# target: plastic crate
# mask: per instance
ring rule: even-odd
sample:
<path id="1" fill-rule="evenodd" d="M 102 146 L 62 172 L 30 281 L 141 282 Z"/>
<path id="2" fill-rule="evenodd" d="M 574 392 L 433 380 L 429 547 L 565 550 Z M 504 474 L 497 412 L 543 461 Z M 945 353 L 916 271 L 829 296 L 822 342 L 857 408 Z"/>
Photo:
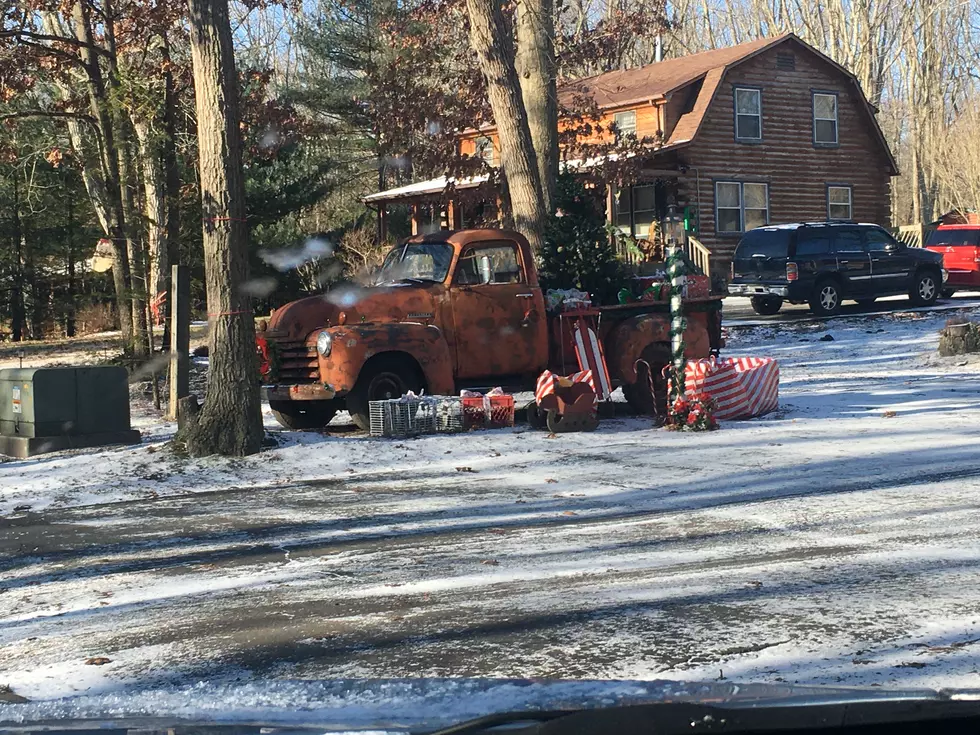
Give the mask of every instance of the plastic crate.
<path id="1" fill-rule="evenodd" d="M 391 438 L 405 438 L 418 435 L 435 433 L 436 429 L 435 413 L 433 412 L 429 401 L 416 397 L 401 397 L 403 398 L 369 402 L 369 427 L 371 436 Z"/>
<path id="2" fill-rule="evenodd" d="M 481 428 L 503 428 L 515 426 L 515 403 L 512 395 L 494 395 L 488 396 L 462 397 L 463 422 L 466 429 Z"/>

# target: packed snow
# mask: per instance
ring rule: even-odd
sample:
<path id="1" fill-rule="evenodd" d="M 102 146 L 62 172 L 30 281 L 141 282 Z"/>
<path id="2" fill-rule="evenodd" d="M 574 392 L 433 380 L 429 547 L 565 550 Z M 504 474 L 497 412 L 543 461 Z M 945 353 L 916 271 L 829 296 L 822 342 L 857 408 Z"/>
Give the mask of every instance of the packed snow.
<path id="1" fill-rule="evenodd" d="M 180 457 L 169 448 L 174 427 L 147 411 L 136 412 L 143 444 L 0 461 L 0 682 L 32 703 L 4 707 L 0 720 L 46 703 L 61 712 L 145 711 L 153 700 L 184 712 L 195 688 L 257 692 L 300 681 L 449 677 L 634 681 L 708 681 L 896 687 L 980 687 L 980 464 L 977 460 L 980 357 L 939 358 L 937 334 L 950 312 L 901 312 L 729 327 L 727 355 L 775 356 L 781 364 L 780 410 L 706 434 L 667 432 L 640 418 L 605 420 L 597 433 L 552 436 L 524 428 L 402 440 L 371 439 L 336 424 L 323 433 L 281 432 L 265 417 L 278 446 L 246 459 Z"/>

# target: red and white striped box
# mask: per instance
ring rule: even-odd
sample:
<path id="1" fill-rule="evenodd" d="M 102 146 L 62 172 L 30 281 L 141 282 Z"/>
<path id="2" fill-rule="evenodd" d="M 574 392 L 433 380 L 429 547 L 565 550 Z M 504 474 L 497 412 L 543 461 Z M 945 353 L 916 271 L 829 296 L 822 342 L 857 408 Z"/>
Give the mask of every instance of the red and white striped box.
<path id="1" fill-rule="evenodd" d="M 750 418 L 761 416 L 778 408 L 779 365 L 774 358 L 712 358 L 689 362 L 685 371 L 686 393 L 689 397 L 708 395 L 716 404 L 715 417 L 724 420 Z"/>

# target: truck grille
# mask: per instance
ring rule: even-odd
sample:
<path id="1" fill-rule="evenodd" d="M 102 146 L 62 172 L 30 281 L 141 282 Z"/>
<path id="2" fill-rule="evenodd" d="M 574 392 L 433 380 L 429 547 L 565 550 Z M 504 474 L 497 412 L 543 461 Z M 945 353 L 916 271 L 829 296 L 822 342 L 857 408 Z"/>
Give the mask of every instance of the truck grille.
<path id="1" fill-rule="evenodd" d="M 284 383 L 313 383 L 319 379 L 319 372 L 316 348 L 301 342 L 277 341 L 276 346 L 278 357 L 278 374 L 275 382 Z"/>

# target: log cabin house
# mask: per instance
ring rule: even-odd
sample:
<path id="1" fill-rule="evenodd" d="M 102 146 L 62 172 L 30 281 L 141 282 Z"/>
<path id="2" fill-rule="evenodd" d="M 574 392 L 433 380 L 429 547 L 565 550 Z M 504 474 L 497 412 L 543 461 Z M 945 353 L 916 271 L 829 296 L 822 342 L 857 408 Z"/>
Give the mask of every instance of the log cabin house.
<path id="1" fill-rule="evenodd" d="M 654 237 L 670 203 L 694 213 L 696 244 L 714 277 L 727 278 L 731 256 L 742 233 L 759 225 L 837 219 L 890 224 L 890 178 L 899 171 L 868 100 L 853 74 L 793 34 L 789 33 L 626 70 L 609 72 L 562 86 L 559 97 L 590 94 L 601 112 L 602 124 L 616 123 L 608 135 L 635 135 L 638 140 L 653 139 L 635 185 L 620 187 L 607 182 L 607 218 L 621 231 L 640 239 Z M 451 192 L 444 177 L 365 196 L 365 203 L 378 210 L 382 235 L 388 207 L 409 204 L 413 234 L 473 226 L 496 217 L 496 193 L 484 175 L 454 182 Z M 494 127 L 461 133 L 460 153 L 480 157 L 492 167 L 499 163 L 499 145 Z"/>

